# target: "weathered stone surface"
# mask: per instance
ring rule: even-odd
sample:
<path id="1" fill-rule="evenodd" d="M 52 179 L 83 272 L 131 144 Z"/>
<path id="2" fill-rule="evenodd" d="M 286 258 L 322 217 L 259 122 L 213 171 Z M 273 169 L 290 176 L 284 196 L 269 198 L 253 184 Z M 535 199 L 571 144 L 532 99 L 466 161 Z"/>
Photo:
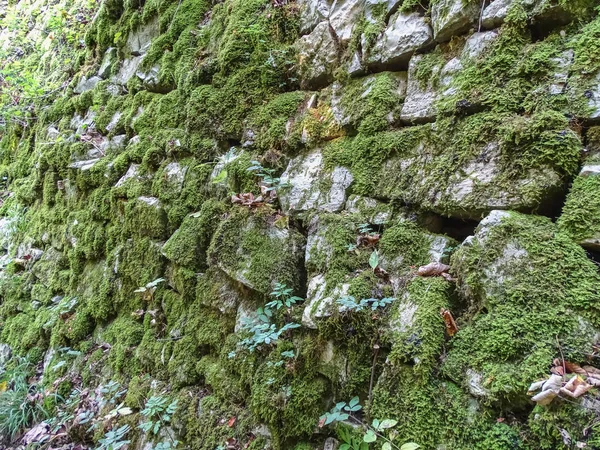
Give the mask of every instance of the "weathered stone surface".
<path id="1" fill-rule="evenodd" d="M 129 168 L 125 174 L 121 177 L 115 185 L 115 187 L 120 187 L 124 185 L 128 180 L 139 180 L 142 178 L 139 173 L 140 165 L 138 164 L 131 164 Z"/>
<path id="2" fill-rule="evenodd" d="M 587 116 L 587 118 L 592 119 L 596 119 L 600 118 L 600 73 L 599 71 L 595 78 L 594 83 L 594 87 L 585 93 L 588 100 L 588 107 L 590 108 L 590 112 Z"/>
<path id="3" fill-rule="evenodd" d="M 329 97 L 329 102 L 334 119 L 340 127 L 349 127 L 353 129 L 359 129 L 363 120 L 370 121 L 384 117 L 387 124 L 393 124 L 399 120 L 400 112 L 400 102 L 406 96 L 407 84 L 407 72 L 382 72 L 351 81 L 345 84 L 336 81 L 323 93 L 322 97 Z M 382 103 L 383 98 L 390 107 L 386 110 Z"/>
<path id="4" fill-rule="evenodd" d="M 349 213 L 358 215 L 366 218 L 370 223 L 377 224 L 383 224 L 388 222 L 392 216 L 392 207 L 388 204 L 384 203 L 372 198 L 355 195 L 351 195 L 347 201 L 345 210 Z"/>
<path id="5" fill-rule="evenodd" d="M 103 58 L 100 66 L 97 73 L 97 76 L 103 79 L 107 79 L 110 75 L 113 66 L 116 62 L 117 56 L 117 49 L 114 47 L 109 47 L 106 51 Z"/>
<path id="6" fill-rule="evenodd" d="M 300 34 L 307 34 L 314 30 L 315 27 L 321 22 L 325 21 L 329 18 L 330 6 L 330 1 L 326 0 L 298 0 L 298 4 L 301 9 L 300 20 Z"/>
<path id="7" fill-rule="evenodd" d="M 428 144 L 422 142 L 404 156 L 390 159 L 384 165 L 380 175 L 381 185 L 378 190 L 383 197 L 392 198 L 400 197 L 407 201 L 425 206 L 427 210 L 455 217 L 476 219 L 487 212 L 496 209 L 527 211 L 537 208 L 544 210 L 549 208 L 564 189 L 563 180 L 557 171 L 549 167 L 532 167 L 517 177 L 507 178 L 507 173 L 501 163 L 501 150 L 498 143 L 491 142 L 484 146 L 447 179 L 441 180 L 430 172 L 430 165 L 436 163 L 428 155 Z M 536 196 L 531 195 L 535 190 Z"/>
<path id="8" fill-rule="evenodd" d="M 470 1 L 465 5 L 463 0 L 440 0 L 433 3 L 431 10 L 431 16 L 435 39 L 439 42 L 443 42 L 448 40 L 453 36 L 466 32 L 470 27 L 476 23 L 479 16 L 479 3 Z"/>
<path id="9" fill-rule="evenodd" d="M 79 94 L 93 89 L 102 79 L 97 76 L 93 76 L 88 79 L 84 75 L 80 81 L 77 85 L 73 90 L 74 93 Z"/>
<path id="10" fill-rule="evenodd" d="M 325 168 L 321 151 L 317 149 L 309 154 L 300 156 L 290 161 L 289 165 L 281 177 L 281 182 L 292 185 L 280 193 L 280 200 L 283 210 L 287 213 L 298 213 L 313 210 L 336 212 L 343 209 L 347 196 L 347 190 L 353 181 L 351 173 L 343 167 L 336 167 L 330 171 Z"/>
<path id="11" fill-rule="evenodd" d="M 126 44 L 126 48 L 128 52 L 135 56 L 139 56 L 144 54 L 149 50 L 152 40 L 159 35 L 159 21 L 157 17 L 147 23 L 139 27 L 136 31 L 129 34 Z"/>
<path id="12" fill-rule="evenodd" d="M 574 58 L 574 53 L 572 48 L 561 53 L 558 57 L 551 59 L 551 61 L 555 67 L 555 71 L 553 74 L 553 82 L 549 88 L 549 93 L 552 95 L 558 95 L 564 93 L 566 88 L 569 76 L 569 70 Z"/>
<path id="13" fill-rule="evenodd" d="M 118 73 L 112 78 L 112 82 L 125 86 L 130 79 L 135 76 L 141 63 L 143 56 L 134 56 L 123 61 Z"/>
<path id="14" fill-rule="evenodd" d="M 509 8 L 513 4 L 514 0 L 493 0 L 484 10 L 481 19 L 482 26 L 486 28 L 492 28 L 499 27 L 503 22 L 508 13 Z"/>
<path id="15" fill-rule="evenodd" d="M 369 50 L 366 59 L 366 63 L 371 67 L 375 67 L 379 69 L 401 67 L 405 69 L 408 65 L 409 60 L 414 53 L 430 44 L 433 39 L 433 34 L 431 29 L 425 18 L 417 13 L 406 14 L 406 13 L 399 12 L 390 19 L 390 24 L 386 29 L 381 37 L 377 41 L 373 48 Z"/>
<path id="16" fill-rule="evenodd" d="M 338 299 L 347 295 L 350 284 L 343 284 L 334 288 L 330 295 L 326 295 L 327 285 L 324 275 L 317 275 L 310 279 L 308 283 L 307 296 L 301 323 L 306 327 L 312 329 L 317 329 L 317 325 L 318 321 L 331 316 L 336 308 L 342 313 L 345 307 L 334 304 Z"/>
<path id="17" fill-rule="evenodd" d="M 435 77 L 442 69 L 441 64 L 432 69 L 432 75 L 431 79 L 425 82 L 418 80 L 416 75 L 419 63 L 425 58 L 421 55 L 414 55 L 411 59 L 409 64 L 407 94 L 402 109 L 400 117 L 403 121 L 420 123 L 433 121 L 435 118 L 435 107 L 434 103 L 438 94 L 434 81 Z"/>
<path id="18" fill-rule="evenodd" d="M 331 32 L 329 22 L 320 22 L 310 34 L 304 36 L 297 41 L 296 46 L 298 53 L 298 60 L 301 83 L 304 88 L 313 89 L 327 85 L 333 79 L 333 72 L 339 63 L 337 43 L 335 38 Z"/>
<path id="19" fill-rule="evenodd" d="M 330 8 L 329 19 L 329 23 L 336 35 L 338 42 L 345 45 L 351 38 L 353 30 L 363 13 L 364 0 L 335 0 Z"/>

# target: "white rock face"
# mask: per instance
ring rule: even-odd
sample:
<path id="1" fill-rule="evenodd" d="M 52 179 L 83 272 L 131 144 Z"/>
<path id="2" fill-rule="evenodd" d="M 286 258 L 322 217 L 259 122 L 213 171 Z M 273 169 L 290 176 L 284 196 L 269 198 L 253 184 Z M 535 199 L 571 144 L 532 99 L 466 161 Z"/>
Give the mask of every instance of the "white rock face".
<path id="1" fill-rule="evenodd" d="M 333 77 L 333 73 L 339 62 L 336 38 L 331 33 L 329 22 L 320 22 L 311 33 L 302 37 L 296 42 L 296 46 L 298 53 L 298 60 L 300 77 L 302 86 L 307 89 L 315 89 L 327 85 Z"/>
<path id="2" fill-rule="evenodd" d="M 461 34 L 465 32 L 473 25 L 477 22 L 479 15 L 479 4 L 472 2 L 465 6 L 463 0 L 439 0 L 434 3 L 431 8 L 431 17 L 436 41 L 441 42 L 447 41 L 453 36 Z"/>
<path id="3" fill-rule="evenodd" d="M 128 52 L 135 56 L 138 56 L 146 53 L 150 48 L 152 40 L 159 35 L 159 23 L 158 18 L 155 18 L 146 24 L 141 26 L 134 32 L 129 34 L 126 44 L 126 48 Z"/>
<path id="4" fill-rule="evenodd" d="M 423 59 L 423 55 L 414 55 L 411 59 L 409 64 L 407 94 L 401 112 L 400 117 L 402 121 L 421 123 L 434 121 L 436 113 L 434 103 L 438 94 L 436 88 L 431 81 L 423 83 L 416 78 L 417 69 L 419 64 Z M 441 71 L 443 67 L 439 66 L 433 69 L 432 77 Z"/>
<path id="5" fill-rule="evenodd" d="M 325 21 L 329 18 L 330 6 L 330 1 L 324 0 L 298 0 L 297 3 L 301 10 L 300 19 L 300 34 L 307 34 L 314 30 L 315 27 L 321 22 Z"/>
<path id="6" fill-rule="evenodd" d="M 406 14 L 399 12 L 391 18 L 389 25 L 369 53 L 366 62 L 369 66 L 380 68 L 386 68 L 400 66 L 406 66 L 412 55 L 417 51 L 430 44 L 433 39 L 433 34 L 431 28 L 424 18 L 417 13 Z"/>
<path id="7" fill-rule="evenodd" d="M 126 51 L 132 56 L 124 60 L 118 73 L 111 81 L 125 86 L 129 80 L 138 73 L 138 69 L 142 61 L 144 56 L 149 49 L 151 45 L 152 40 L 159 35 L 159 28 L 158 18 L 142 26 L 128 36 L 126 47 Z"/>
<path id="8" fill-rule="evenodd" d="M 370 223 L 377 224 L 383 224 L 389 221 L 392 216 L 392 210 L 391 206 L 372 198 L 355 195 L 351 195 L 348 199 L 346 205 L 346 211 L 351 214 L 359 214 L 365 216 Z"/>
<path id="9" fill-rule="evenodd" d="M 102 79 L 97 76 L 90 77 L 89 79 L 83 76 L 80 81 L 77 85 L 73 90 L 74 94 L 80 94 L 87 91 L 92 90 Z"/>
<path id="10" fill-rule="evenodd" d="M 587 177 L 588 176 L 596 176 L 600 175 L 600 165 L 586 165 L 584 166 L 583 166 L 579 174 L 581 176 Z"/>
<path id="11" fill-rule="evenodd" d="M 178 193 L 182 190 L 186 174 L 188 170 L 188 166 L 183 166 L 177 162 L 171 162 L 165 167 L 164 174 L 165 180 L 168 186 L 173 189 Z"/>
<path id="12" fill-rule="evenodd" d="M 482 54 L 485 50 L 489 48 L 494 41 L 498 38 L 498 32 L 496 29 L 491 31 L 473 33 L 466 41 L 461 54 L 461 59 L 470 58 L 476 58 Z"/>
<path id="13" fill-rule="evenodd" d="M 574 52 L 572 49 L 568 49 L 560 54 L 558 57 L 551 59 L 551 61 L 555 67 L 555 71 L 553 75 L 554 82 L 550 85 L 549 89 L 550 95 L 558 95 L 564 93 L 566 88 L 569 76 L 569 69 L 573 62 L 574 58 Z"/>
<path id="14" fill-rule="evenodd" d="M 341 167 L 336 167 L 331 171 L 327 171 L 324 166 L 321 150 L 317 149 L 310 153 L 291 160 L 286 170 L 281 177 L 281 183 L 288 183 L 292 186 L 279 193 L 282 208 L 286 213 L 301 212 L 312 210 L 335 212 L 342 211 L 347 197 L 346 191 L 353 181 L 352 175 L 348 169 Z"/>
<path id="15" fill-rule="evenodd" d="M 306 328 L 317 329 L 317 322 L 332 315 L 335 307 L 335 302 L 340 298 L 346 296 L 350 285 L 346 284 L 335 287 L 330 296 L 324 297 L 327 287 L 324 275 L 319 274 L 309 280 L 307 291 L 307 296 L 302 319 L 302 323 Z M 339 305 L 339 311 L 343 312 L 343 307 Z"/>
<path id="16" fill-rule="evenodd" d="M 492 28 L 499 27 L 503 23 L 508 11 L 514 0 L 493 0 L 484 10 L 482 16 L 482 26 L 486 28 Z"/>
<path id="17" fill-rule="evenodd" d="M 131 164 L 125 175 L 122 176 L 115 185 L 115 187 L 120 187 L 124 185 L 127 181 L 127 180 L 134 179 L 141 179 L 141 175 L 140 177 L 139 172 L 140 165 L 138 164 Z"/>
<path id="18" fill-rule="evenodd" d="M 364 0 L 334 0 L 330 9 L 329 22 L 336 35 L 338 42 L 345 44 L 350 40 L 354 27 L 363 13 Z"/>
<path id="19" fill-rule="evenodd" d="M 595 80 L 595 84 L 594 88 L 586 92 L 586 95 L 588 99 L 588 107 L 592 110 L 588 117 L 588 118 L 592 119 L 596 119 L 600 117 L 600 72 L 597 73 Z"/>
<path id="20" fill-rule="evenodd" d="M 98 71 L 97 76 L 103 79 L 105 79 L 109 77 L 112 67 L 117 57 L 117 49 L 113 47 L 109 47 L 106 51 Z"/>

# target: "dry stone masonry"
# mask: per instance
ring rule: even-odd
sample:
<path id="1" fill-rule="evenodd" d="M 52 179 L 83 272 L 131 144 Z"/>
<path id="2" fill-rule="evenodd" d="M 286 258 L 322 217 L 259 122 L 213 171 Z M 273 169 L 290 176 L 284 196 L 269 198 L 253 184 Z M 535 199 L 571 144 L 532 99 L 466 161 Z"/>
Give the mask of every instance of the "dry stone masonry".
<path id="1" fill-rule="evenodd" d="M 530 384 L 549 379 L 582 386 L 590 372 L 600 370 L 600 273 L 600 5 L 594 0 L 56 0 L 0 1 L 0 407 L 0 449 L 25 448 L 34 431 L 57 439 L 55 449 L 100 448 L 106 433 L 125 427 L 129 449 L 195 449 L 350 449 L 343 436 L 362 437 L 357 421 L 394 419 L 393 449 L 412 441 L 429 450 L 600 449 L 600 397 L 594 388 L 577 395 L 556 386 L 552 404 L 531 401 Z M 57 437 L 39 417 L 10 435 L 2 418 L 4 402 L 16 383 L 1 383 L 22 357 L 31 363 L 27 402 L 39 402 L 70 431 Z M 72 391 L 80 404 L 92 404 L 115 382 L 123 390 L 118 413 L 105 402 L 88 408 L 104 421 L 94 429 L 65 419 Z M 147 401 L 154 396 L 177 401 L 174 414 L 157 433 L 143 429 Z M 343 423 L 319 426 L 319 418 L 333 406 L 357 396 L 363 408 Z M 380 440 L 367 448 L 386 448 Z"/>

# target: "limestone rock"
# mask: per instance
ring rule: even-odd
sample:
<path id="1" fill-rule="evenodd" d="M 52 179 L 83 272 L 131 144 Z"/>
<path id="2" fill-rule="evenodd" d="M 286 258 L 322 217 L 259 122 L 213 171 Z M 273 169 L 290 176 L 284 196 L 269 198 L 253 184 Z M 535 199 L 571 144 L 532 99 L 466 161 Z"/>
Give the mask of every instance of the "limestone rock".
<path id="1" fill-rule="evenodd" d="M 84 75 L 80 81 L 74 89 L 73 92 L 76 94 L 80 94 L 87 91 L 92 90 L 102 79 L 97 76 L 93 76 L 88 79 Z"/>
<path id="2" fill-rule="evenodd" d="M 325 21 L 329 18 L 330 6 L 330 1 L 326 0 L 298 0 L 297 3 L 301 9 L 300 20 L 300 34 L 307 34 L 313 31 L 316 26 L 321 22 Z"/>
<path id="3" fill-rule="evenodd" d="M 406 14 L 406 13 L 399 12 L 390 19 L 390 24 L 385 30 L 383 34 L 377 41 L 373 48 L 368 51 L 366 62 L 369 66 L 379 69 L 386 69 L 398 67 L 406 68 L 411 57 L 414 53 L 430 44 L 433 40 L 433 34 L 431 29 L 425 18 L 417 13 Z"/>
<path id="4" fill-rule="evenodd" d="M 478 2 L 469 1 L 464 3 L 463 0 L 440 0 L 433 3 L 431 10 L 431 16 L 435 39 L 439 42 L 443 42 L 448 40 L 453 36 L 461 34 L 465 32 L 473 25 L 477 22 L 480 10 Z"/>
<path id="5" fill-rule="evenodd" d="M 301 275 L 296 268 L 303 263 L 306 240 L 296 229 L 280 228 L 270 224 L 267 218 L 253 215 L 243 210 L 241 210 L 220 223 L 214 235 L 208 253 L 209 263 L 215 265 L 225 272 L 229 277 L 250 288 L 263 293 L 270 293 L 276 282 L 288 284 L 287 285 L 297 290 L 301 282 Z"/>
<path id="6" fill-rule="evenodd" d="M 129 34 L 126 44 L 126 48 L 129 53 L 135 56 L 139 56 L 147 53 L 151 45 L 152 40 L 158 36 L 160 31 L 159 28 L 159 22 L 158 18 L 154 18 L 153 20 L 141 26 L 135 31 Z"/>
<path id="7" fill-rule="evenodd" d="M 467 160 L 454 172 L 442 181 L 430 172 L 430 165 L 435 163 L 428 155 L 428 143 L 420 142 L 410 151 L 401 156 L 392 158 L 385 163 L 379 176 L 381 186 L 376 189 L 383 198 L 402 198 L 406 201 L 418 204 L 433 212 L 456 217 L 478 219 L 483 214 L 495 209 L 529 211 L 534 209 L 549 210 L 564 190 L 563 180 L 558 172 L 550 167 L 532 167 L 521 173 L 518 177 L 510 176 L 501 164 L 501 150 L 498 143 L 492 141 L 474 153 L 471 159 Z M 534 197 L 530 196 L 533 188 L 537 193 Z"/>
<path id="8" fill-rule="evenodd" d="M 326 85 L 332 80 L 334 71 L 339 62 L 337 43 L 335 37 L 333 36 L 328 22 L 320 22 L 310 34 L 304 36 L 297 41 L 296 46 L 298 53 L 298 66 L 302 87 L 308 89 L 315 89 Z"/>
<path id="9" fill-rule="evenodd" d="M 121 85 L 125 86 L 131 78 L 135 76 L 142 61 L 143 56 L 134 56 L 124 60 L 118 72 L 112 79 L 113 82 Z"/>
<path id="10" fill-rule="evenodd" d="M 12 355 L 12 351 L 9 345 L 5 344 L 0 344 L 0 368 L 4 368 L 5 364 L 9 361 Z"/>
<path id="11" fill-rule="evenodd" d="M 461 328 L 453 340 L 453 346 L 445 362 L 445 372 L 453 379 L 465 384 L 474 395 L 510 402 L 525 398 L 523 389 L 531 380 L 528 375 L 532 371 L 547 371 L 547 361 L 541 355 L 554 354 L 556 344 L 545 337 L 560 333 L 562 344 L 577 342 L 577 349 L 591 348 L 598 335 L 598 330 L 591 324 L 598 315 L 588 308 L 598 301 L 597 283 L 600 278 L 594 265 L 576 243 L 564 238 L 549 218 L 510 212 L 493 211 L 477 228 L 473 238 L 466 240 L 452 257 L 452 265 L 460 295 L 472 309 L 480 312 Z M 489 376 L 493 373 L 511 373 L 512 381 L 507 384 Z M 548 289 L 552 290 L 552 296 L 547 295 Z"/>
<path id="12" fill-rule="evenodd" d="M 549 88 L 549 93 L 552 95 L 558 95 L 564 93 L 566 88 L 569 76 L 569 69 L 574 59 L 574 53 L 572 49 L 569 49 L 562 52 L 558 57 L 551 59 L 551 61 L 555 67 L 555 71 L 553 74 L 553 82 Z"/>
<path id="13" fill-rule="evenodd" d="M 279 195 L 282 208 L 286 213 L 298 213 L 313 210 L 336 212 L 343 209 L 347 196 L 347 189 L 354 180 L 347 168 L 337 167 L 330 171 L 325 168 L 321 150 L 317 149 L 306 155 L 303 155 L 291 160 L 286 170 L 281 177 L 282 184 L 287 183 L 291 186 L 282 190 Z"/>
<path id="14" fill-rule="evenodd" d="M 392 214 L 392 207 L 389 205 L 372 198 L 355 195 L 351 195 L 347 201 L 345 210 L 349 213 L 365 217 L 368 222 L 374 224 L 384 224 L 390 221 Z"/>
<path id="15" fill-rule="evenodd" d="M 390 15 L 394 13 L 402 3 L 402 0 L 365 0 L 364 12 L 365 18 L 368 22 L 374 23 L 378 20 L 384 19 L 386 22 Z M 379 16 L 383 13 L 383 17 Z"/>
<path id="16" fill-rule="evenodd" d="M 600 72 L 598 72 L 595 77 L 594 86 L 591 90 L 586 91 L 585 95 L 588 99 L 588 106 L 591 111 L 587 116 L 587 118 L 592 119 L 596 119 L 600 118 Z"/>
<path id="17" fill-rule="evenodd" d="M 335 0 L 330 8 L 329 23 L 334 32 L 339 43 L 343 45 L 347 43 L 351 38 L 354 27 L 363 13 L 364 0 Z"/>
<path id="18" fill-rule="evenodd" d="M 330 91 L 330 101 L 331 111 L 335 120 L 340 127 L 349 127 L 360 131 L 362 124 L 365 120 L 370 132 L 379 131 L 372 128 L 377 127 L 382 129 L 396 122 L 399 118 L 401 101 L 406 96 L 407 82 L 407 72 L 382 72 L 351 81 L 346 84 L 335 82 L 328 91 L 322 92 L 324 98 Z M 375 121 L 381 121 L 375 125 Z"/>
<path id="19" fill-rule="evenodd" d="M 411 59 L 409 64 L 407 94 L 402 109 L 400 117 L 403 121 L 420 123 L 434 121 L 436 112 L 434 103 L 438 94 L 437 88 L 434 84 L 435 75 L 439 74 L 442 69 L 442 65 L 440 64 L 433 68 L 431 78 L 427 81 L 417 79 L 417 70 L 424 57 L 423 55 L 414 55 Z"/>
<path id="20" fill-rule="evenodd" d="M 317 322 L 331 316 L 336 308 L 342 312 L 344 307 L 334 304 L 338 299 L 347 295 L 350 284 L 343 284 L 334 288 L 329 295 L 326 295 L 327 285 L 324 275 L 319 274 L 309 280 L 308 284 L 306 301 L 302 318 L 302 324 L 306 327 L 312 329 L 317 329 Z"/>
<path id="21" fill-rule="evenodd" d="M 110 75 L 112 68 L 116 61 L 117 57 L 117 49 L 114 47 L 109 47 L 106 51 L 103 58 L 100 66 L 97 73 L 97 76 L 103 79 L 107 79 Z"/>
<path id="22" fill-rule="evenodd" d="M 492 28 L 499 27 L 503 23 L 506 16 L 510 7 L 515 0 L 494 0 L 484 9 L 481 20 L 482 26 L 486 28 Z"/>
<path id="23" fill-rule="evenodd" d="M 142 178 L 139 173 L 140 165 L 138 164 L 131 164 L 127 171 L 118 181 L 115 185 L 115 187 L 120 187 L 124 185 L 129 180 L 141 180 Z"/>

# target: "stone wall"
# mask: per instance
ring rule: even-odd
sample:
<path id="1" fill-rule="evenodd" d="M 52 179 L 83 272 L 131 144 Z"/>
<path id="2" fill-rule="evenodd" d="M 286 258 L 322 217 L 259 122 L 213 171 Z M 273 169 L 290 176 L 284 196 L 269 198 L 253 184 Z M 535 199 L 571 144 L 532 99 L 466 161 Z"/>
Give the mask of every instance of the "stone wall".
<path id="1" fill-rule="evenodd" d="M 600 330 L 600 276 L 594 262 L 600 246 L 600 18 L 594 0 L 424 0 L 108 0 L 86 3 L 65 0 L 65 16 L 74 17 L 87 7 L 81 38 L 59 42 L 51 35 L 47 1 L 8 3 L 0 31 L 3 54 L 26 58 L 34 76 L 56 80 L 58 88 L 35 99 L 19 120 L 4 120 L 0 129 L 0 171 L 5 179 L 0 225 L 0 369 L 12 355 L 27 355 L 44 372 L 40 382 L 47 390 L 93 389 L 114 379 L 128 390 L 124 402 L 133 412 L 116 423 L 133 425 L 131 447 L 147 448 L 152 438 L 136 428 L 146 399 L 156 393 L 180 400 L 171 427 L 182 448 L 335 449 L 340 427 L 317 427 L 320 416 L 338 402 L 359 396 L 365 418 L 397 419 L 395 443 L 414 441 L 426 449 L 480 450 L 596 448 L 600 440 L 595 393 L 541 407 L 530 400 L 528 385 L 547 376 L 556 357 L 583 364 L 595 361 Z M 299 299 L 264 314 L 283 284 Z M 445 276 L 419 277 L 418 268 L 433 262 L 450 265 Z M 267 323 L 276 334 L 261 341 L 251 328 Z M 6 24 L 16 17 L 28 27 L 25 34 Z M 372 299 L 363 309 L 347 307 L 350 300 Z M 25 35 L 35 50 L 16 51 Z M 379 308 L 374 300 L 394 299 Z M 448 313 L 459 329 L 448 326 Z"/>

